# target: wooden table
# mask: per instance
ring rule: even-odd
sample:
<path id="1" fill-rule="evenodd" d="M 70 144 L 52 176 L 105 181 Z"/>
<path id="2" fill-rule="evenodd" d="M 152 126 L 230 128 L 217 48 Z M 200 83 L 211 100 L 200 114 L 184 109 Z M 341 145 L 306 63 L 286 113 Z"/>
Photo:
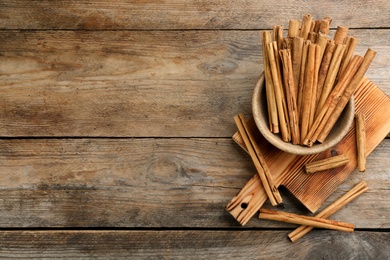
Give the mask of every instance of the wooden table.
<path id="1" fill-rule="evenodd" d="M 287 235 L 295 226 L 253 218 L 244 228 L 223 208 L 252 176 L 255 170 L 250 158 L 230 139 L 236 130 L 232 116 L 238 113 L 251 114 L 251 93 L 262 69 L 262 61 L 260 31 L 281 23 L 286 28 L 289 19 L 300 19 L 307 12 L 318 18 L 328 15 L 333 18 L 332 27 L 342 25 L 350 27 L 350 33 L 360 40 L 356 53 L 363 54 L 369 46 L 379 53 L 366 75 L 386 93 L 390 94 L 389 1 L 314 1 L 294 3 L 286 0 L 260 1 L 134 1 L 107 0 L 95 1 L 38 1 L 2 0 L 0 7 L 0 257 L 116 258 L 120 257 L 155 258 L 236 258 L 365 259 L 388 259 L 390 255 L 390 162 L 389 157 L 390 139 L 385 139 L 369 157 L 365 174 L 356 171 L 329 199 L 325 206 L 361 180 L 366 180 L 370 190 L 337 213 L 331 218 L 355 224 L 357 230 L 352 234 L 316 229 L 295 243 L 288 242 Z M 287 212 L 310 214 L 282 189 Z"/>

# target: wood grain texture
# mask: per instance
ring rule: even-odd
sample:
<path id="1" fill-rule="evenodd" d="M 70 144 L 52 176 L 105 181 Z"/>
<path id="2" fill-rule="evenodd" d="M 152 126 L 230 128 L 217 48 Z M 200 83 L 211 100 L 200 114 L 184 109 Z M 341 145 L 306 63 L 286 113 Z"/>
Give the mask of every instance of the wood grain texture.
<path id="1" fill-rule="evenodd" d="M 251 114 L 251 93 L 263 68 L 260 31 L 281 23 L 286 28 L 289 19 L 301 19 L 307 12 L 318 18 L 328 15 L 333 18 L 331 36 L 337 24 L 355 28 L 349 32 L 360 40 L 357 52 L 362 55 L 369 46 L 379 52 L 367 75 L 390 96 L 390 50 L 388 42 L 390 35 L 388 13 L 390 2 L 385 0 L 309 1 L 201 0 L 143 1 L 105 0 L 88 1 L 4 0 L 0 2 L 0 213 L 0 258 L 151 259 L 270 259 L 389 259 L 389 168 L 390 138 L 386 139 L 368 158 L 366 173 L 354 172 L 325 203 L 325 207 L 361 180 L 365 180 L 371 189 L 331 218 L 353 223 L 358 230 L 352 234 L 320 230 L 314 230 L 293 245 L 286 236 L 296 225 L 253 219 L 244 228 L 223 208 L 256 172 L 248 155 L 230 139 L 236 129 L 232 117 L 238 113 Z M 283 188 L 285 211 L 303 214 L 311 214 Z M 272 208 L 267 202 L 264 208 Z"/>
<path id="2" fill-rule="evenodd" d="M 162 227 L 183 228 L 238 228 L 239 224 L 224 208 L 227 203 L 245 184 L 251 177 L 255 171 L 249 156 L 230 139 L 152 139 L 20 139 L 0 140 L 0 227 L 5 228 L 25 227 L 121 227 L 134 228 L 143 227 L 158 228 Z M 388 228 L 389 222 L 390 208 L 386 206 L 390 192 L 388 152 L 390 148 L 390 140 L 386 138 L 368 158 L 366 173 L 353 173 L 347 180 L 329 199 L 326 204 L 333 201 L 361 180 L 365 180 L 370 189 L 331 218 L 352 223 L 358 228 Z M 286 211 L 310 215 L 308 211 L 288 193 L 282 192 Z M 294 227 L 291 225 L 268 221 L 253 218 L 245 227 Z M 265 208 L 271 208 L 270 204 L 266 203 Z"/>
<path id="3" fill-rule="evenodd" d="M 106 0 L 87 2 L 74 0 L 58 1 L 33 1 L 13 0 L 3 0 L 0 5 L 2 12 L 0 19 L 0 28 L 9 29 L 86 29 L 90 30 L 111 29 L 260 29 L 268 28 L 281 23 L 287 29 L 288 19 L 297 19 L 301 20 L 303 15 L 309 13 L 313 15 L 315 19 L 320 19 L 325 16 L 330 16 L 333 20 L 332 27 L 339 25 L 356 28 L 368 27 L 373 28 L 390 26 L 388 19 L 389 2 L 385 0 L 375 0 L 361 1 L 355 0 L 331 2 L 323 0 L 317 1 L 290 1 L 286 0 L 274 1 L 239 0 L 232 2 L 227 0 L 209 1 L 184 0 L 164 1 L 146 0 L 140 1 Z"/>
<path id="4" fill-rule="evenodd" d="M 262 70 L 261 40 L 259 31 L 16 31 L 0 31 L 0 135 L 1 136 L 78 136 L 161 137 L 230 137 L 235 131 L 233 116 L 238 113 L 250 114 L 252 91 Z M 390 91 L 389 67 L 390 61 L 390 48 L 387 40 L 390 36 L 390 30 L 351 30 L 351 34 L 361 40 L 356 53 L 364 53 L 369 46 L 379 53 L 366 75 L 389 95 Z"/>
<path id="5" fill-rule="evenodd" d="M 20 257 L 37 258 L 71 258 L 116 259 L 120 258 L 153 259 L 224 259 L 228 258 L 253 259 L 384 259 L 389 259 L 390 245 L 390 232 L 361 232 L 357 231 L 352 234 L 347 234 L 335 231 L 314 231 L 295 243 L 291 243 L 287 239 L 288 230 L 282 231 L 203 231 L 75 231 L 8 231 L 0 233 L 1 258 L 9 257 L 14 258 Z"/>

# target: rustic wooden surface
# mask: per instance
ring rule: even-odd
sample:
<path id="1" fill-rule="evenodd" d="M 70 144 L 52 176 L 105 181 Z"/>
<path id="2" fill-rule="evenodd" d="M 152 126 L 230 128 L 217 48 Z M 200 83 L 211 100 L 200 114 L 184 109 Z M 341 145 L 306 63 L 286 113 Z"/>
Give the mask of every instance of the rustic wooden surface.
<path id="1" fill-rule="evenodd" d="M 290 243 L 286 235 L 296 226 L 253 218 L 242 228 L 224 208 L 231 199 L 253 175 L 255 170 L 247 154 L 230 139 L 236 130 L 232 117 L 239 112 L 249 116 L 252 90 L 262 69 L 260 31 L 281 23 L 286 27 L 289 18 L 300 19 L 307 12 L 319 18 L 327 15 L 333 18 L 332 29 L 337 25 L 350 26 L 350 33 L 360 39 L 357 52 L 363 54 L 368 46 L 379 52 L 366 76 L 390 96 L 389 1 L 289 1 L 170 1 L 166 3 L 155 1 L 96 1 L 88 3 L 81 1 L 33 1 L 5 0 L 0 3 L 0 257 L 15 257 L 113 258 L 122 257 L 157 258 L 288 258 L 295 259 L 338 258 L 389 259 L 390 185 L 389 136 L 368 156 L 366 173 L 354 172 L 322 207 L 328 205 L 361 180 L 368 182 L 369 190 L 331 218 L 355 224 L 357 231 L 353 234 L 321 230 L 313 231 L 295 243 Z M 310 213 L 282 188 L 286 211 L 305 214 Z M 268 201 L 264 207 L 272 208 Z"/>

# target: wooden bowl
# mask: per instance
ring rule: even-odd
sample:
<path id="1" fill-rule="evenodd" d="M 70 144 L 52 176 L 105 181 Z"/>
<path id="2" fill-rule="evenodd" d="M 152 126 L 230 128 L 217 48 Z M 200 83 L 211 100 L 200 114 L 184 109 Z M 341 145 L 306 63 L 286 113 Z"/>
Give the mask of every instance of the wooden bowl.
<path id="1" fill-rule="evenodd" d="M 347 133 L 352 124 L 354 116 L 354 98 L 352 96 L 333 128 L 323 143 L 316 143 L 311 147 L 303 146 L 285 142 L 281 139 L 280 134 L 271 133 L 269 129 L 268 115 L 264 79 L 264 72 L 255 87 L 252 98 L 252 110 L 254 119 L 257 126 L 262 135 L 274 146 L 286 152 L 299 155 L 304 155 L 320 153 L 338 144 Z"/>

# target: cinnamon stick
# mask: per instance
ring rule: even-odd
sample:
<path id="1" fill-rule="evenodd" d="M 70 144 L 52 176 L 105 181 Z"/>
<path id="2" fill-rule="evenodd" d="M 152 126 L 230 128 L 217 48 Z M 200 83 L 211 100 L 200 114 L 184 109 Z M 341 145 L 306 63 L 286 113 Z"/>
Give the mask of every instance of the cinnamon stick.
<path id="1" fill-rule="evenodd" d="M 300 115 L 301 121 L 301 143 L 305 140 L 302 138 L 306 137 L 308 130 L 310 126 L 310 116 L 312 96 L 315 73 L 315 52 L 316 48 L 314 44 L 310 44 L 307 58 L 307 62 L 305 70 L 305 81 L 302 100 L 301 117 Z"/>
<path id="2" fill-rule="evenodd" d="M 366 142 L 365 121 L 365 117 L 363 113 L 357 113 L 355 117 L 356 127 L 357 148 L 357 153 L 358 171 L 363 172 L 366 170 Z"/>
<path id="3" fill-rule="evenodd" d="M 272 42 L 267 45 L 267 49 L 270 65 L 272 78 L 274 86 L 275 93 L 275 97 L 277 108 L 278 117 L 279 121 L 279 125 L 282 138 L 283 141 L 288 142 L 290 141 L 289 132 L 287 121 L 285 114 L 285 101 L 283 95 L 283 91 L 281 83 L 280 74 L 279 76 L 280 71 L 278 71 L 278 67 L 276 62 L 273 43 Z"/>
<path id="4" fill-rule="evenodd" d="M 358 43 L 358 41 L 356 38 L 352 37 L 347 37 L 346 42 L 346 49 L 344 53 L 344 58 L 343 56 L 341 64 L 340 66 L 339 75 L 344 71 L 351 60 L 356 47 Z"/>
<path id="5" fill-rule="evenodd" d="M 296 102 L 296 92 L 293 71 L 291 57 L 291 53 L 290 49 L 280 50 L 280 55 L 282 59 L 284 84 L 286 92 L 287 104 L 290 123 L 291 135 L 291 139 L 293 144 L 300 144 L 300 135 L 298 122 L 298 118 Z"/>
<path id="6" fill-rule="evenodd" d="M 314 29 L 313 31 L 318 34 L 320 29 L 321 20 L 315 20 Z"/>
<path id="7" fill-rule="evenodd" d="M 259 219 L 273 220 L 302 225 L 335 230 L 346 232 L 354 232 L 354 225 L 349 223 L 332 220 L 295 214 L 291 213 L 270 210 L 264 209 L 260 209 Z"/>
<path id="8" fill-rule="evenodd" d="M 362 181 L 338 199 L 315 216 L 319 218 L 326 219 L 328 218 L 343 207 L 356 198 L 368 189 L 367 184 L 363 181 Z M 288 236 L 292 242 L 295 242 L 313 229 L 313 227 L 309 226 L 302 225 L 291 232 Z"/>
<path id="9" fill-rule="evenodd" d="M 308 41 L 309 39 L 312 43 L 316 43 L 318 34 L 315 32 L 309 32 Z"/>
<path id="10" fill-rule="evenodd" d="M 282 102 L 283 111 L 286 125 L 287 133 L 287 137 L 288 143 L 291 139 L 291 135 L 289 123 L 288 112 L 286 101 L 284 87 L 283 89 L 283 84 L 281 68 L 281 64 L 279 50 L 276 40 L 272 42 L 274 54 L 275 59 L 279 83 Z"/>
<path id="11" fill-rule="evenodd" d="M 352 79 L 350 83 L 343 93 L 339 98 L 340 99 L 337 105 L 323 129 L 323 130 L 317 139 L 320 143 L 324 142 L 330 131 L 333 127 L 346 105 L 360 82 L 363 78 L 371 63 L 376 55 L 376 52 L 369 48 L 366 53 L 360 67 Z"/>
<path id="12" fill-rule="evenodd" d="M 339 69 L 343 55 L 345 48 L 345 46 L 341 44 L 336 44 L 336 47 L 333 54 L 329 67 L 328 71 L 322 90 L 320 98 L 318 104 L 318 109 L 322 109 L 322 108 L 326 101 L 333 88 Z M 315 113 L 319 114 L 319 111 Z"/>
<path id="13" fill-rule="evenodd" d="M 309 129 L 313 122 L 314 122 L 316 109 L 319 98 L 317 98 L 318 80 L 318 75 L 321 63 L 321 49 L 319 45 L 315 44 L 314 43 L 315 49 L 315 55 L 314 70 L 314 74 L 313 85 L 312 87 L 313 89 L 311 97 L 310 111 L 309 124 Z"/>
<path id="14" fill-rule="evenodd" d="M 283 47 L 283 27 L 281 26 L 275 26 L 273 27 L 274 37 L 274 41 L 276 41 L 277 42 L 278 50 L 281 50 Z"/>
<path id="15" fill-rule="evenodd" d="M 334 38 L 335 44 L 342 44 L 344 43 L 347 36 L 348 30 L 348 28 L 343 26 L 338 26 L 335 33 Z"/>
<path id="16" fill-rule="evenodd" d="M 281 49 L 290 49 L 290 50 L 292 49 L 293 39 L 294 38 L 288 37 L 287 37 L 283 39 L 283 48 Z M 279 50 L 281 50 L 280 48 Z"/>
<path id="17" fill-rule="evenodd" d="M 324 17 L 321 21 L 320 25 L 319 32 L 323 34 L 328 35 L 331 22 L 332 22 L 331 18 L 327 17 Z"/>
<path id="18" fill-rule="evenodd" d="M 346 165 L 349 161 L 349 157 L 345 155 L 339 155 L 331 157 L 321 160 L 315 161 L 308 163 L 305 165 L 305 169 L 306 173 L 313 173 L 317 172 L 336 168 L 342 166 Z"/>
<path id="19" fill-rule="evenodd" d="M 333 41 L 329 41 L 325 50 L 324 54 L 322 58 L 322 62 L 318 74 L 317 95 L 316 99 L 318 100 L 317 107 L 315 115 L 315 119 L 318 115 L 320 110 L 319 108 L 320 104 L 320 99 L 323 88 L 328 71 L 332 56 L 336 46 L 335 45 Z"/>
<path id="20" fill-rule="evenodd" d="M 252 160 L 255 166 L 261 180 L 264 188 L 270 201 L 273 206 L 279 205 L 282 203 L 282 199 L 276 186 L 271 175 L 259 148 L 255 141 L 253 135 L 250 131 L 242 114 L 234 117 L 235 122 L 237 126 L 238 130 L 242 137 Z"/>
<path id="21" fill-rule="evenodd" d="M 269 31 L 263 31 L 262 34 L 262 48 L 263 56 L 264 70 L 265 80 L 266 94 L 268 113 L 270 129 L 271 133 L 279 133 L 279 127 L 276 102 L 274 86 L 272 78 L 270 66 L 269 61 L 269 56 L 267 46 L 271 41 L 271 35 Z"/>
<path id="22" fill-rule="evenodd" d="M 302 57 L 300 73 L 299 79 L 298 90 L 297 104 L 298 116 L 300 123 L 301 126 L 302 124 L 302 112 L 303 96 L 305 85 L 306 66 L 308 53 L 309 47 L 311 43 L 309 42 L 311 41 L 304 41 L 302 53 Z M 302 137 L 302 131 L 301 133 L 301 139 Z"/>
<path id="23" fill-rule="evenodd" d="M 311 28 L 312 20 L 312 16 L 309 14 L 307 14 L 303 16 L 302 24 L 300 32 L 300 37 L 301 37 L 306 40 L 307 38 L 308 40 L 309 33 Z"/>
<path id="24" fill-rule="evenodd" d="M 316 21 L 314 20 L 311 21 L 310 32 L 314 32 L 315 28 Z"/>
<path id="25" fill-rule="evenodd" d="M 294 38 L 298 36 L 299 36 L 299 34 L 300 22 L 297 20 L 290 20 L 289 22 L 288 37 Z"/>
<path id="26" fill-rule="evenodd" d="M 318 33 L 316 41 L 316 43 L 320 46 L 321 50 L 321 58 L 323 57 L 324 53 L 325 50 L 328 42 L 328 38 L 327 35 L 320 33 Z"/>
<path id="27" fill-rule="evenodd" d="M 296 96 L 298 100 L 298 91 L 299 79 L 301 67 L 302 58 L 303 46 L 304 41 L 303 38 L 299 37 L 295 37 L 294 39 L 293 37 L 292 54 L 292 63 L 294 79 L 294 84 L 296 88 Z M 298 109 L 298 105 L 297 103 L 297 107 Z"/>

